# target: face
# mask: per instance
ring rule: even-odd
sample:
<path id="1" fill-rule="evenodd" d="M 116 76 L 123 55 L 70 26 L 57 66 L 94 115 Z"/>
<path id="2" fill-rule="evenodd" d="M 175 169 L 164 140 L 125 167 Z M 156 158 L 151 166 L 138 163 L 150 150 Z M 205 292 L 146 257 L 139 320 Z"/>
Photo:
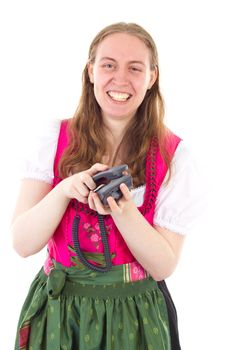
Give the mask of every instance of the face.
<path id="1" fill-rule="evenodd" d="M 99 45 L 97 49 L 95 62 L 89 65 L 88 69 L 90 80 L 94 85 L 94 92 L 96 99 L 102 110 L 103 118 L 123 119 L 130 120 L 135 114 L 138 108 L 142 102 L 148 89 L 153 85 L 156 79 L 156 70 L 151 70 L 150 65 L 150 52 L 144 42 L 132 35 L 121 33 L 116 33 L 106 37 Z"/>

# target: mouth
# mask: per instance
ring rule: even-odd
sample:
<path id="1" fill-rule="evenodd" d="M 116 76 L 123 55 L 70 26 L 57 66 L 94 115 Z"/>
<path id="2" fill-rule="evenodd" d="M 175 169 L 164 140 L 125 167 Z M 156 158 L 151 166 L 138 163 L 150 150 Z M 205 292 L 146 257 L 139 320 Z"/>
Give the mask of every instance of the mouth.
<path id="1" fill-rule="evenodd" d="M 129 100 L 132 95 L 128 93 L 124 92 L 107 91 L 108 96 L 113 100 L 116 101 L 120 102 L 124 102 L 128 100 Z"/>

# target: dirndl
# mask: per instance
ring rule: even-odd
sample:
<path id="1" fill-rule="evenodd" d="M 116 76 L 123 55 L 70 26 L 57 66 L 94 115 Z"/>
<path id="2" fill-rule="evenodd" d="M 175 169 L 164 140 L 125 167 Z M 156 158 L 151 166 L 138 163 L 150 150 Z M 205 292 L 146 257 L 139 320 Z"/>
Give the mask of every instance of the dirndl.
<path id="1" fill-rule="evenodd" d="M 110 272 L 105 273 L 95 272 L 86 268 L 79 269 L 75 266 L 67 268 L 54 261 L 54 267 L 48 275 L 41 269 L 32 283 L 22 309 L 19 320 L 15 345 L 15 350 L 169 350 L 173 350 L 169 322 L 168 307 L 163 293 L 157 282 L 149 276 L 141 280 L 131 282 L 126 278 L 127 264 L 114 266 Z"/>

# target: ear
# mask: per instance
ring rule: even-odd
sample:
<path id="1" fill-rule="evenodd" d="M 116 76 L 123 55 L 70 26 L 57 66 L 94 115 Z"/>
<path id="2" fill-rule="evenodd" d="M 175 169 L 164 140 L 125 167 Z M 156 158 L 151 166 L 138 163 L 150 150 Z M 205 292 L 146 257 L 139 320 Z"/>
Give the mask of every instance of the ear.
<path id="1" fill-rule="evenodd" d="M 150 73 L 150 81 L 148 86 L 148 90 L 151 88 L 157 79 L 158 75 L 158 70 L 156 66 L 155 69 L 151 70 Z"/>
<path id="2" fill-rule="evenodd" d="M 87 63 L 87 66 L 89 78 L 91 83 L 94 83 L 93 67 L 93 64 L 89 63 Z"/>

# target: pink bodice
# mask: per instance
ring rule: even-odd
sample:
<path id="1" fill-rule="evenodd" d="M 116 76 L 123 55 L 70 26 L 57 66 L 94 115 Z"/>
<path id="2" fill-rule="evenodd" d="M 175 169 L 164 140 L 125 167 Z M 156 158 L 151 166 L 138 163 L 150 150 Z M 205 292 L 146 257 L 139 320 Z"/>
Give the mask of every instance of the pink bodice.
<path id="1" fill-rule="evenodd" d="M 63 217 L 54 234 L 48 243 L 48 257 L 45 264 L 45 270 L 47 269 L 51 258 L 65 266 L 69 267 L 73 265 L 73 261 L 75 254 L 72 249 L 73 245 L 72 234 L 72 224 L 77 208 L 80 219 L 79 230 L 79 239 L 82 252 L 95 253 L 103 253 L 103 247 L 98 222 L 97 213 L 89 208 L 89 206 L 78 202 L 75 199 L 71 200 Z M 156 145 L 155 140 L 152 140 L 147 156 L 146 163 L 146 188 L 143 205 L 138 208 L 148 222 L 152 225 L 153 221 L 154 213 L 158 191 L 163 181 L 167 171 L 166 165 Z M 111 254 L 113 254 L 112 263 L 115 265 L 130 263 L 135 261 L 124 240 L 110 215 L 104 217 L 105 226 L 108 233 L 108 238 Z M 68 143 L 68 135 L 67 130 L 68 120 L 62 120 L 56 155 L 54 163 L 54 181 L 53 185 L 56 186 L 61 180 L 58 174 L 58 163 L 61 156 Z M 167 150 L 172 157 L 181 139 L 170 132 L 167 142 Z"/>

